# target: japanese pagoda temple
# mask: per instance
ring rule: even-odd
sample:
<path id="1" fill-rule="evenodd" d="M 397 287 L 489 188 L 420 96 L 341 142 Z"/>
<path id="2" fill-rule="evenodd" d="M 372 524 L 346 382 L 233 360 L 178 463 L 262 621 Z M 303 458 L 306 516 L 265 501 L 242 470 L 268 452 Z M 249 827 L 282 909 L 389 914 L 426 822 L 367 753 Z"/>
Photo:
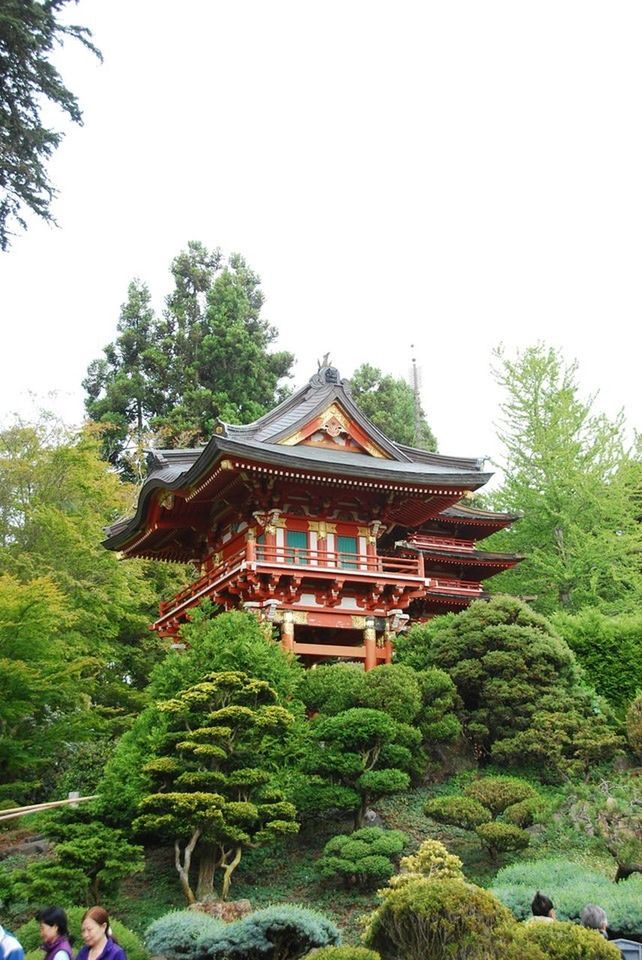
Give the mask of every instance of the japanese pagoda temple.
<path id="1" fill-rule="evenodd" d="M 449 457 L 392 442 L 360 411 L 336 368 L 325 365 L 300 389 L 273 410 L 249 425 L 219 424 L 208 445 L 194 449 L 154 450 L 149 459 L 149 474 L 141 489 L 135 516 L 109 526 L 104 546 L 125 556 L 196 564 L 199 579 L 162 606 L 152 629 L 174 639 L 196 605 L 207 597 L 221 610 L 244 609 L 279 627 L 282 645 L 311 664 L 328 657 L 362 661 L 366 670 L 391 659 L 394 635 L 405 626 L 451 610 L 459 610 L 483 594 L 482 581 L 518 563 L 520 557 L 480 550 L 476 544 L 517 517 L 471 508 L 459 502 L 490 480 L 480 459 Z"/>

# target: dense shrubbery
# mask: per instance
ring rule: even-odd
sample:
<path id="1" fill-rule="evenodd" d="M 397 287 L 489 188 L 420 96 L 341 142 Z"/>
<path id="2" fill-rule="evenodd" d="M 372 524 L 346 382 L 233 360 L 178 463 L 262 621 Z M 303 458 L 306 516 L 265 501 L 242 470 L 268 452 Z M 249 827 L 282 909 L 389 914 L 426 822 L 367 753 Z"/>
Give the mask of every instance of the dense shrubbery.
<path id="1" fill-rule="evenodd" d="M 321 913 L 290 904 L 281 904 L 255 911 L 242 919 L 225 925 L 221 932 L 206 932 L 199 941 L 201 956 L 210 960 L 288 960 L 296 960 L 316 947 L 324 947 L 340 943 L 340 935 L 336 926 Z"/>
<path id="2" fill-rule="evenodd" d="M 373 827 L 360 829 L 348 835 L 339 835 L 332 838 L 325 846 L 323 854 L 316 866 L 319 874 L 324 880 L 340 880 L 347 886 L 373 887 L 389 879 L 395 872 L 394 861 L 402 852 L 407 840 L 406 835 L 400 831 Z"/>
<path id="3" fill-rule="evenodd" d="M 127 954 L 128 960 L 147 960 L 147 952 L 137 935 L 116 919 L 110 918 L 111 926 L 115 937 Z M 16 930 L 16 935 L 26 952 L 37 950 L 42 942 L 38 921 L 31 920 Z M 76 948 L 83 943 L 80 929 L 82 918 L 87 908 L 83 906 L 65 907 L 69 923 L 69 929 Z"/>
<path id="4" fill-rule="evenodd" d="M 223 921 L 212 917 L 200 911 L 180 910 L 165 914 L 156 920 L 147 928 L 144 937 L 146 947 L 152 955 L 160 955 L 170 960 L 197 960 L 201 955 L 199 944 L 201 937 L 208 935 L 216 936 L 225 925 Z"/>
<path id="5" fill-rule="evenodd" d="M 627 711 L 626 720 L 627 739 L 631 750 L 638 759 L 642 759 L 642 694 L 640 694 L 630 705 Z"/>
<path id="6" fill-rule="evenodd" d="M 328 947 L 313 951 L 308 956 L 309 960 L 380 960 L 378 953 L 363 947 L 347 946 L 337 946 L 335 947 Z"/>
<path id="7" fill-rule="evenodd" d="M 468 796 L 448 796 L 435 798 L 427 802 L 424 809 L 426 815 L 442 823 L 460 827 L 461 829 L 472 830 L 481 824 L 491 821 L 491 812 L 476 800 Z"/>
<path id="8" fill-rule="evenodd" d="M 515 926 L 512 933 L 517 950 L 536 947 L 542 951 L 542 957 L 548 960 L 576 960 L 580 958 L 587 960 L 621 960 L 621 953 L 614 944 L 610 944 L 598 933 L 575 924 L 560 922 L 553 923 L 534 923 Z"/>
<path id="9" fill-rule="evenodd" d="M 522 861 L 501 869 L 496 875 L 492 889 L 495 894 L 514 914 L 518 919 L 527 919 L 531 914 L 531 903 L 534 891 L 540 889 L 554 900 L 558 918 L 565 920 L 579 920 L 582 908 L 588 903 L 598 903 L 607 913 L 611 930 L 625 936 L 642 937 L 642 875 L 635 875 L 617 885 L 604 875 L 581 864 L 557 858 L 551 858 L 538 861 Z"/>
<path id="10" fill-rule="evenodd" d="M 400 873 L 391 879 L 389 886 L 393 888 L 417 879 L 443 880 L 448 879 L 463 879 L 462 862 L 459 857 L 451 854 L 443 844 L 435 840 L 425 840 L 415 853 L 402 859 L 400 865 Z"/>
<path id="11" fill-rule="evenodd" d="M 383 960 L 396 960 L 401 956 L 406 960 L 447 960 L 473 960 L 502 956 L 498 951 L 502 929 L 511 922 L 511 915 L 490 892 L 459 880 L 433 880 L 423 879 L 404 884 L 387 892 L 381 904 L 370 917 L 365 936 L 365 944 L 379 951 Z"/>

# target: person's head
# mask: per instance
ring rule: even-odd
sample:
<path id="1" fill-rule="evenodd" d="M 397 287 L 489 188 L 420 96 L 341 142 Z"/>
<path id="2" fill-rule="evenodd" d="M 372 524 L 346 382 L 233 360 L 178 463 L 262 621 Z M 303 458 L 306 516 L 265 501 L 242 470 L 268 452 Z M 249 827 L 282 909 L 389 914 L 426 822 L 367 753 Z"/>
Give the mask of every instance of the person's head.
<path id="1" fill-rule="evenodd" d="M 81 923 L 81 933 L 84 941 L 90 948 L 99 944 L 110 934 L 109 925 L 109 917 L 107 911 L 99 906 L 94 906 L 87 910 L 83 916 Z"/>
<path id="2" fill-rule="evenodd" d="M 555 918 L 555 912 L 554 905 L 551 899 L 537 891 L 531 905 L 532 913 L 535 916 Z"/>
<path id="3" fill-rule="evenodd" d="M 591 904 L 587 904 L 583 909 L 580 916 L 581 922 L 584 927 L 597 930 L 606 931 L 608 924 L 608 920 L 606 912 L 601 907 Z"/>
<path id="4" fill-rule="evenodd" d="M 69 935 L 67 915 L 62 908 L 55 906 L 41 909 L 35 917 L 39 923 L 41 937 L 45 943 L 51 943 L 59 937 L 68 937 Z"/>

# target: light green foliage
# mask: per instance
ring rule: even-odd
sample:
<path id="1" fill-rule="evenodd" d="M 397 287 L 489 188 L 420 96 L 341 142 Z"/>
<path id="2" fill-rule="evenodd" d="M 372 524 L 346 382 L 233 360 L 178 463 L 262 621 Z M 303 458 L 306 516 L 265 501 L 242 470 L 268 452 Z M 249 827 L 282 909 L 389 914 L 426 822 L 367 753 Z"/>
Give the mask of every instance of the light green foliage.
<path id="1" fill-rule="evenodd" d="M 322 948 L 314 951 L 308 955 L 309 960 L 380 960 L 379 954 L 366 948 L 351 946 L 339 946 Z"/>
<path id="2" fill-rule="evenodd" d="M 224 925 L 224 930 L 204 934 L 198 942 L 203 956 L 211 960 L 297 960 L 315 948 L 340 944 L 340 933 L 336 926 L 320 912 L 289 904 L 280 904 L 257 910 L 237 921 Z"/>
<path id="3" fill-rule="evenodd" d="M 473 885 L 455 880 L 417 880 L 392 890 L 370 917 L 364 938 L 366 945 L 378 950 L 383 960 L 395 960 L 399 957 L 409 960 L 483 960 L 501 957 L 503 929 L 512 922 L 510 914 L 491 893 Z"/>
<path id="4" fill-rule="evenodd" d="M 552 619 L 552 623 L 574 652 L 591 683 L 618 711 L 623 711 L 642 687 L 642 614 L 638 611 L 618 616 L 606 615 L 596 608 L 587 608 L 576 614 L 557 613 Z"/>
<path id="5" fill-rule="evenodd" d="M 498 350 L 496 379 L 505 392 L 499 436 L 505 448 L 501 465 L 505 482 L 493 499 L 493 508 L 523 514 L 521 521 L 487 541 L 489 549 L 509 550 L 527 556 L 520 565 L 492 580 L 490 589 L 535 596 L 536 609 L 548 615 L 560 609 L 571 613 L 593 605 L 617 614 L 639 605 L 641 578 L 639 556 L 642 543 L 642 526 L 637 522 L 642 473 L 636 456 L 628 451 L 622 415 L 612 420 L 594 412 L 594 397 L 581 398 L 577 381 L 577 364 L 568 364 L 553 350 L 539 344 L 520 352 L 514 360 Z"/>
<path id="6" fill-rule="evenodd" d="M 215 871 L 221 872 L 221 898 L 227 899 L 233 874 L 245 849 L 270 843 L 279 836 L 296 832 L 295 809 L 275 786 L 271 768 L 277 761 L 280 746 L 294 718 L 286 709 L 278 705 L 276 692 L 267 682 L 251 677 L 240 671 L 222 671 L 208 674 L 199 682 L 156 706 L 167 719 L 168 728 L 156 756 L 150 757 L 145 769 L 157 788 L 142 799 L 140 816 L 134 824 L 134 829 L 157 832 L 174 840 L 177 853 L 177 867 L 184 893 L 190 903 L 195 899 L 189 876 L 192 851 L 199 848 L 199 876 L 197 894 L 200 899 L 212 895 Z"/>
<path id="7" fill-rule="evenodd" d="M 471 782 L 465 789 L 466 796 L 471 797 L 489 809 L 494 819 L 509 807 L 522 801 L 534 798 L 536 794 L 535 790 L 526 781 L 513 777 L 482 777 Z"/>
<path id="8" fill-rule="evenodd" d="M 415 435 L 416 412 L 413 388 L 403 379 L 383 374 L 381 370 L 365 363 L 355 370 L 350 380 L 353 398 L 359 407 L 386 436 L 398 443 L 433 451 L 437 449 L 437 443 L 423 411 L 420 406 L 418 423 L 419 435 Z"/>
<path id="9" fill-rule="evenodd" d="M 506 808 L 503 814 L 503 819 L 509 823 L 522 828 L 526 828 L 530 826 L 542 817 L 544 806 L 538 798 L 529 798 L 514 804 Z"/>
<path id="10" fill-rule="evenodd" d="M 52 3 L 26 3 L 21 0 L 3 0 L 0 12 L 0 34 L 2 45 L 0 96 L 0 115 L 2 119 L 2 143 L 0 169 L 0 250 L 8 250 L 15 223 L 26 229 L 25 215 L 27 211 L 51 223 L 55 222 L 50 210 L 50 203 L 56 192 L 49 179 L 45 165 L 61 141 L 63 134 L 44 125 L 42 121 L 43 106 L 48 120 L 53 113 L 52 107 L 59 108 L 73 123 L 82 124 L 82 115 L 75 95 L 65 86 L 52 58 L 52 53 L 68 36 L 76 39 L 100 58 L 100 53 L 90 41 L 91 33 L 87 28 L 65 22 L 66 16 L 58 17 L 67 0 L 58 0 Z"/>
<path id="11" fill-rule="evenodd" d="M 326 880 L 341 880 L 345 886 L 373 887 L 392 877 L 395 871 L 394 862 L 402 852 L 407 840 L 404 832 L 373 827 L 355 831 L 349 835 L 344 834 L 333 837 L 325 846 L 321 858 L 317 861 L 316 868 L 320 876 Z"/>
<path id="12" fill-rule="evenodd" d="M 396 721 L 383 711 L 363 708 L 352 708 L 335 716 L 318 718 L 310 724 L 310 740 L 307 751 L 302 761 L 302 768 L 307 772 L 321 777 L 333 786 L 338 785 L 353 791 L 354 799 L 352 809 L 355 815 L 355 826 L 362 827 L 367 807 L 379 797 L 406 789 L 410 784 L 409 772 L 415 768 L 420 750 L 420 733 L 412 727 Z"/>
<path id="13" fill-rule="evenodd" d="M 598 904 L 606 911 L 611 929 L 623 935 L 638 938 L 642 935 L 642 875 L 635 875 L 619 883 L 583 863 L 578 863 L 559 858 L 549 858 L 536 861 L 519 861 L 498 871 L 492 886 L 493 893 L 521 920 L 531 917 L 531 902 L 535 891 L 539 889 L 553 900 L 558 918 L 562 920 L 579 921 L 581 911 L 587 903 Z"/>
<path id="14" fill-rule="evenodd" d="M 550 775 L 581 771 L 594 760 L 611 758 L 619 747 L 619 740 L 607 723 L 598 700 L 581 686 L 581 675 L 572 651 L 555 632 L 549 622 L 520 601 L 509 597 L 497 597 L 488 602 L 475 601 L 469 609 L 445 621 L 441 630 L 419 626 L 409 631 L 408 644 L 414 639 L 433 664 L 447 671 L 456 686 L 460 701 L 460 714 L 466 735 L 481 756 L 490 754 L 499 763 L 532 764 Z"/>
<path id="15" fill-rule="evenodd" d="M 78 811 L 69 810 L 51 815 L 44 831 L 47 839 L 55 841 L 52 860 L 38 860 L 29 864 L 25 871 L 15 874 L 13 880 L 13 895 L 16 900 L 33 903 L 56 902 L 72 904 L 81 900 L 90 905 L 102 902 L 104 897 L 114 895 L 122 880 L 143 870 L 144 864 L 142 847 L 131 844 L 122 831 L 111 828 L 96 820 L 91 820 L 91 811 L 86 808 Z"/>
<path id="16" fill-rule="evenodd" d="M 528 835 L 525 831 L 514 825 L 494 821 L 480 824 L 475 831 L 483 847 L 487 850 L 489 855 L 493 860 L 497 858 L 499 854 L 523 849 L 529 845 L 530 840 Z"/>
<path id="17" fill-rule="evenodd" d="M 418 875 L 426 879 L 463 879 L 462 862 L 459 857 L 450 854 L 444 844 L 438 841 L 430 839 L 422 842 L 415 854 L 402 858 L 400 866 L 401 874 Z"/>
<path id="18" fill-rule="evenodd" d="M 144 935 L 145 946 L 152 956 L 162 956 L 170 960 L 200 960 L 202 953 L 200 946 L 200 938 L 209 934 L 215 937 L 222 932 L 225 923 L 203 912 L 194 910 L 179 910 L 165 914 L 150 924 Z"/>
<path id="19" fill-rule="evenodd" d="M 642 694 L 639 694 L 629 706 L 626 716 L 626 729 L 628 742 L 631 749 L 634 754 L 638 759 L 642 759 Z"/>
<path id="20" fill-rule="evenodd" d="M 466 830 L 474 829 L 479 825 L 490 821 L 492 817 L 490 810 L 471 797 L 463 796 L 448 796 L 450 797 L 435 798 L 427 802 L 424 808 L 424 814 L 440 822 L 456 826 Z"/>
<path id="21" fill-rule="evenodd" d="M 259 417 L 285 396 L 279 380 L 289 375 L 294 356 L 286 352 L 268 352 L 278 332 L 260 316 L 263 299 L 259 279 L 237 253 L 225 259 L 219 250 L 209 251 L 202 243 L 192 242 L 172 262 L 173 289 L 167 298 L 163 317 L 153 315 L 148 288 L 138 280 L 130 285 L 127 302 L 122 307 L 117 339 L 104 349 L 104 358 L 93 361 L 83 384 L 87 393 L 86 408 L 91 419 L 107 426 L 105 455 L 131 474 L 139 471 L 140 449 L 151 430 L 157 433 L 160 446 L 189 446 L 211 438 L 218 418 L 231 423 L 246 423 Z"/>
<path id="22" fill-rule="evenodd" d="M 148 955 L 142 943 L 136 934 L 125 926 L 117 919 L 110 915 L 110 923 L 115 937 L 120 945 L 126 951 L 128 960 L 147 960 Z M 26 952 L 38 949 L 42 941 L 38 922 L 32 919 L 15 931 L 16 935 Z M 65 906 L 68 919 L 70 933 L 76 946 L 83 943 L 80 930 L 82 917 L 86 911 L 86 906 Z"/>
<path id="23" fill-rule="evenodd" d="M 513 935 L 516 948 L 533 947 L 540 947 L 543 956 L 551 960 L 575 960 L 580 957 L 584 960 L 621 960 L 621 954 L 616 945 L 610 944 L 598 933 L 574 924 L 560 922 L 556 923 L 535 923 L 516 926 Z"/>

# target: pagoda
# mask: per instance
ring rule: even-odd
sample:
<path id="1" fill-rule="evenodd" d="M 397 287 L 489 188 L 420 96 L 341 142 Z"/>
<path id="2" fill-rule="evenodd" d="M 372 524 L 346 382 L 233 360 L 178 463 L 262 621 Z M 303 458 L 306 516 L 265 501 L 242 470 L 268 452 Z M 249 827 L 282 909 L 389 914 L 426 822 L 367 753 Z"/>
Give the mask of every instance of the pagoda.
<path id="1" fill-rule="evenodd" d="M 324 364 L 306 385 L 260 419 L 248 425 L 219 424 L 208 444 L 195 449 L 154 450 L 149 456 L 149 473 L 141 488 L 135 515 L 109 526 L 104 545 L 124 556 L 195 564 L 199 577 L 171 600 L 163 603 L 152 629 L 180 645 L 179 630 L 200 602 L 209 598 L 219 611 L 243 609 L 278 627 L 283 647 L 301 657 L 307 666 L 331 657 L 362 662 L 366 670 L 391 660 L 395 634 L 408 625 L 447 611 L 461 609 L 483 594 L 482 581 L 516 564 L 521 557 L 478 550 L 476 543 L 517 518 L 474 508 L 459 503 L 490 480 L 481 459 L 446 456 L 395 443 L 381 432 L 356 406 L 347 383 L 334 367 Z"/>

